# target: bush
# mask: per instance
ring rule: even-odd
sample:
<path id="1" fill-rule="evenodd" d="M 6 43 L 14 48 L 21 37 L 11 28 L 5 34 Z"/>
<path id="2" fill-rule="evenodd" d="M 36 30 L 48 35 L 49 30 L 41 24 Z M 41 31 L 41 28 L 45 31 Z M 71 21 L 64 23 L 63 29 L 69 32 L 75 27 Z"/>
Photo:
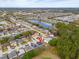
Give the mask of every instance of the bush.
<path id="1" fill-rule="evenodd" d="M 48 42 L 50 44 L 48 45 L 55 46 L 56 46 L 58 41 L 57 39 L 53 39 Z"/>

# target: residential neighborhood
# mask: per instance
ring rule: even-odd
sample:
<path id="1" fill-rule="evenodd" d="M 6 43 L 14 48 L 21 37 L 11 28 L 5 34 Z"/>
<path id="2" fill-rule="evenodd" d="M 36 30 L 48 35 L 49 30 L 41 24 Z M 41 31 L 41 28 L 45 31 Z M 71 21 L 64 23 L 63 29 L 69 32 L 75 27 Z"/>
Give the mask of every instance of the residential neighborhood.
<path id="1" fill-rule="evenodd" d="M 17 10 L 15 11 L 3 11 L 5 12 L 1 11 L 0 14 L 0 59 L 22 59 L 24 55 L 25 54 L 29 52 L 30 51 L 43 47 L 45 47 L 46 50 L 49 47 L 47 46 L 51 47 L 51 44 L 49 44 L 50 41 L 55 39 L 58 38 L 58 35 L 62 35 L 61 34 L 63 30 L 64 32 L 64 30 L 61 29 L 64 26 L 66 25 L 61 26 L 59 26 L 63 23 L 67 25 L 70 24 L 74 23 L 74 21 L 78 21 L 79 19 L 79 14 L 77 14 L 70 12 L 64 13 L 66 12 L 52 12 L 48 10 L 31 10 L 30 12 L 28 11 Z M 60 28 L 58 28 L 62 30 L 60 33 L 59 30 L 58 32 L 57 26 L 62 27 Z M 55 25 L 58 24 L 60 25 Z M 60 59 L 59 57 L 58 59 Z"/>

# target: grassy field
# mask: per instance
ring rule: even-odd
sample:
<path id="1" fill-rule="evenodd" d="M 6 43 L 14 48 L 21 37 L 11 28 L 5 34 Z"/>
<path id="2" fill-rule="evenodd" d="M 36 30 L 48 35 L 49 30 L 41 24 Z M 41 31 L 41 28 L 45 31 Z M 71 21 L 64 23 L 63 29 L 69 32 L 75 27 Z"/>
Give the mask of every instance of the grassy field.
<path id="1" fill-rule="evenodd" d="M 56 48 L 49 46 L 51 47 L 47 47 L 46 50 L 41 53 L 41 54 L 37 56 L 32 58 L 33 59 L 60 59 L 58 55 L 57 54 Z"/>

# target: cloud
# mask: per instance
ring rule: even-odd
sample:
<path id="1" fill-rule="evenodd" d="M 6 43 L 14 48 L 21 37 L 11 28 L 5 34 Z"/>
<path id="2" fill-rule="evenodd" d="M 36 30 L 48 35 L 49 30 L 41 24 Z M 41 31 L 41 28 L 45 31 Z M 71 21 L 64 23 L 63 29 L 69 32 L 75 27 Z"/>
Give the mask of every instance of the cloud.
<path id="1" fill-rule="evenodd" d="M 79 7 L 79 0 L 0 0 L 0 7 Z"/>

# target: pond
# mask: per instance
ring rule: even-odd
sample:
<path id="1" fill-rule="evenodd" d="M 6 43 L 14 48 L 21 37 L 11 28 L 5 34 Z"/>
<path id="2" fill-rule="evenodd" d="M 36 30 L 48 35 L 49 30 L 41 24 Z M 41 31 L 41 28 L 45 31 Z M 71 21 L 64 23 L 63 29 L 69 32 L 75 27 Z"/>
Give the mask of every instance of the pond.
<path id="1" fill-rule="evenodd" d="M 32 23 L 38 24 L 44 27 L 44 28 L 48 28 L 51 29 L 52 28 L 52 24 L 51 23 L 41 22 L 37 20 L 31 20 Z"/>

